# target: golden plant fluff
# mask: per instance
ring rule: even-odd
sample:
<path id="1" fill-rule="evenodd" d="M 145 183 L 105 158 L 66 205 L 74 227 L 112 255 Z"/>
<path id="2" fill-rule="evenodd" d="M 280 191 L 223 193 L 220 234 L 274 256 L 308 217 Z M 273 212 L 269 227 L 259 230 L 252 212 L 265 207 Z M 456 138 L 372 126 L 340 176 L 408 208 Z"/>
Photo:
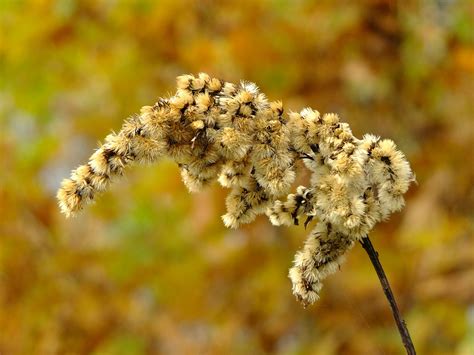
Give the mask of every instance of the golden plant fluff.
<path id="1" fill-rule="evenodd" d="M 126 166 L 136 162 L 153 162 L 166 155 L 178 163 L 184 183 L 191 192 L 196 192 L 216 180 L 223 186 L 231 189 L 226 201 L 227 213 L 221 218 L 227 227 L 236 228 L 242 223 L 250 223 L 259 214 L 266 213 L 273 225 L 298 224 L 300 218 L 317 219 L 317 225 L 309 236 L 302 251 L 298 252 L 289 274 L 295 296 L 305 305 L 311 304 L 318 299 L 322 280 L 339 267 L 347 250 L 358 240 L 367 234 L 375 225 L 403 207 L 404 203 L 403 195 L 414 178 L 408 162 L 392 141 L 371 135 L 358 139 L 353 136 L 349 126 L 332 113 L 322 115 L 317 111 L 307 108 L 298 113 L 285 115 L 281 101 L 269 102 L 254 83 L 242 82 L 238 85 L 220 80 L 203 73 L 197 76 L 185 75 L 177 77 L 177 90 L 174 96 L 160 99 L 152 106 L 144 106 L 139 114 L 127 119 L 120 131 L 107 136 L 103 145 L 94 152 L 87 163 L 74 170 L 70 178 L 63 181 L 57 195 L 61 211 L 67 216 L 71 216 L 93 200 L 98 192 L 104 191 L 114 177 L 122 175 Z M 294 194 L 288 194 L 295 179 L 295 160 L 302 158 L 312 175 L 309 187 L 299 186 Z"/>

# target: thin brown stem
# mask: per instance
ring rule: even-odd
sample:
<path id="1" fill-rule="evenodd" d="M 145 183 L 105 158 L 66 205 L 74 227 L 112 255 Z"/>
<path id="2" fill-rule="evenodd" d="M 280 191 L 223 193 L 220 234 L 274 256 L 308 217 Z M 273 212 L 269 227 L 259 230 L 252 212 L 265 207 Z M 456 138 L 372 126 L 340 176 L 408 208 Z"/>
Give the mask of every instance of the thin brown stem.
<path id="1" fill-rule="evenodd" d="M 360 242 L 362 246 L 368 254 L 371 261 L 375 269 L 381 284 L 386 297 L 389 303 L 403 343 L 405 347 L 407 354 L 411 355 L 415 355 L 416 353 L 414 346 L 407 327 L 405 322 L 402 317 L 389 283 L 383 268 L 379 260 L 377 251 L 374 248 L 368 236 L 364 236 Z"/>

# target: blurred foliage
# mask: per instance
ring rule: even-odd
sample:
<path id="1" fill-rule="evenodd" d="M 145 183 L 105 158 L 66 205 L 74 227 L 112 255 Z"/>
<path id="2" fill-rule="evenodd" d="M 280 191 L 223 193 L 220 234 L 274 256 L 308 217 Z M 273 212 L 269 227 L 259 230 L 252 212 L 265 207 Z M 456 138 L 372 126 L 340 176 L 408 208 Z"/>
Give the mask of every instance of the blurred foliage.
<path id="1" fill-rule="evenodd" d="M 470 0 L 460 0 L 264 1 L 97 0 L 1 0 L 0 11 L 0 354 L 401 354 L 403 350 L 392 317 L 370 261 L 359 246 L 354 247 L 341 271 L 327 279 L 320 302 L 305 310 L 293 299 L 287 274 L 295 251 L 301 247 L 305 233 L 303 227 L 273 228 L 265 218 L 237 231 L 225 230 L 219 217 L 224 211 L 224 191 L 216 186 L 198 195 L 187 194 L 176 167 L 168 161 L 149 167 L 135 167 L 93 206 L 75 219 L 67 220 L 59 214 L 54 195 L 61 179 L 90 155 L 98 140 L 121 125 L 122 119 L 174 89 L 175 75 L 205 71 L 234 82 L 243 79 L 256 82 L 271 99 L 283 99 L 287 108 L 298 110 L 305 106 L 340 113 L 358 135 L 369 132 L 393 138 L 410 159 L 419 183 L 410 189 L 405 210 L 377 228 L 372 235 L 420 354 L 474 354 L 474 170 L 473 166 L 474 6 Z"/>

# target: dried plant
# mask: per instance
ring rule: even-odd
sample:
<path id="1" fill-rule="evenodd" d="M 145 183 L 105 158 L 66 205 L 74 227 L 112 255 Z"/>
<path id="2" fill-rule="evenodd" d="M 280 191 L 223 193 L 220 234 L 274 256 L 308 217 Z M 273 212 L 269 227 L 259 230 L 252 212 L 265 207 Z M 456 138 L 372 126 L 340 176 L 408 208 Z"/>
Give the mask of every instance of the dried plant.
<path id="1" fill-rule="evenodd" d="M 252 222 L 257 215 L 265 213 L 274 225 L 298 224 L 301 219 L 305 219 L 305 225 L 314 218 L 318 222 L 297 254 L 289 273 L 295 296 L 305 306 L 314 303 L 319 297 L 323 279 L 338 269 L 347 251 L 358 241 L 362 241 L 377 222 L 383 221 L 404 206 L 403 197 L 414 177 L 406 158 L 396 147 L 393 141 L 368 134 L 361 139 L 354 137 L 348 124 L 343 122 L 333 113 L 321 115 L 318 111 L 308 108 L 285 115 L 281 101 L 269 102 L 253 83 L 242 82 L 238 85 L 222 81 L 202 73 L 197 76 L 185 75 L 177 77 L 177 92 L 173 97 L 159 99 L 155 105 L 143 107 L 139 115 L 129 118 L 118 133 L 110 134 L 85 164 L 73 171 L 70 179 L 64 179 L 57 195 L 62 213 L 70 216 L 94 199 L 97 192 L 105 190 L 114 176 L 122 175 L 126 166 L 134 162 L 152 162 L 164 156 L 172 158 L 180 168 L 184 183 L 191 192 L 198 191 L 215 180 L 231 190 L 226 200 L 227 213 L 222 218 L 226 227 L 237 228 L 240 224 Z M 302 159 L 312 175 L 309 187 L 299 186 L 294 194 L 288 194 L 295 179 L 295 164 L 297 159 Z"/>

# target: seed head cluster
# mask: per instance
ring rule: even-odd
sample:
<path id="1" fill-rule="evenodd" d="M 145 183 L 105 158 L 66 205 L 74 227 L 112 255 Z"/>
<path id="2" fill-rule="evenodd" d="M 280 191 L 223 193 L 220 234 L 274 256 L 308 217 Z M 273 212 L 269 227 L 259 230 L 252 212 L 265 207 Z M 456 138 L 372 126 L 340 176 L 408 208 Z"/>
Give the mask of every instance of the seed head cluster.
<path id="1" fill-rule="evenodd" d="M 354 242 L 367 235 L 377 222 L 387 219 L 390 214 L 401 209 L 404 204 L 403 196 L 414 177 L 409 165 L 404 156 L 396 147 L 393 141 L 366 134 L 361 140 L 354 137 L 347 123 L 340 122 L 339 117 L 333 113 L 322 115 L 311 109 L 305 109 L 299 113 L 290 113 L 289 125 L 292 136 L 292 148 L 303 157 L 306 167 L 312 172 L 310 187 L 299 186 L 294 194 L 287 195 L 286 201 L 275 201 L 267 211 L 270 221 L 275 225 L 283 225 L 298 224 L 300 218 L 306 218 L 305 224 L 313 218 L 318 220 L 317 225 L 309 235 L 302 251 L 298 252 L 289 274 L 293 284 L 293 292 L 304 305 L 312 304 L 318 299 L 322 280 L 340 267 L 345 252 L 353 246 Z"/>
<path id="2" fill-rule="evenodd" d="M 359 140 L 353 136 L 348 124 L 341 122 L 336 114 L 323 114 L 309 108 L 285 116 L 281 101 L 269 102 L 253 83 L 242 82 L 238 85 L 220 80 L 202 73 L 197 76 L 185 75 L 177 77 L 177 90 L 174 96 L 160 99 L 152 106 L 144 106 L 139 114 L 127 119 L 119 132 L 110 134 L 85 164 L 73 171 L 70 178 L 63 181 L 57 195 L 61 211 L 69 217 L 95 198 L 97 193 L 105 190 L 115 176 L 122 175 L 127 165 L 136 162 L 153 162 L 167 155 L 179 165 L 184 183 L 191 192 L 196 192 L 216 180 L 223 186 L 231 189 L 226 200 L 227 213 L 222 218 L 226 227 L 237 228 L 240 224 L 252 222 L 257 215 L 266 213 L 273 225 L 297 225 L 302 218 L 306 224 L 313 219 L 318 221 L 305 243 L 303 250 L 297 253 L 289 274 L 295 296 L 306 306 L 318 299 L 323 279 L 339 268 L 345 253 L 358 240 L 368 233 L 376 223 L 385 219 L 393 212 L 401 209 L 404 204 L 403 196 L 413 178 L 408 162 L 392 141 L 368 135 Z M 295 161 L 302 158 L 312 175 L 309 187 L 299 186 L 294 194 L 289 194 L 295 178 Z"/>

